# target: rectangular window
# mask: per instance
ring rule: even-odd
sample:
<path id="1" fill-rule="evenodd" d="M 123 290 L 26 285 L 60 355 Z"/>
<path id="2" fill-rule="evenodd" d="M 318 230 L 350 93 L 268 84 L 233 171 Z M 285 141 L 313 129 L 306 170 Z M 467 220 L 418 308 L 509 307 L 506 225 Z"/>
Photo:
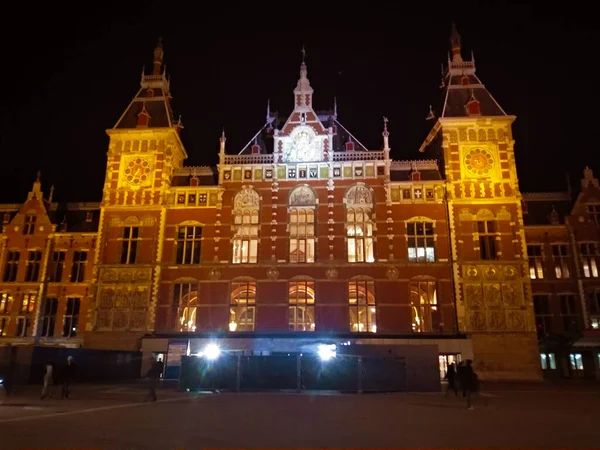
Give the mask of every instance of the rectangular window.
<path id="1" fill-rule="evenodd" d="M 57 311 L 58 305 L 58 298 L 52 297 L 47 297 L 43 302 L 42 307 L 41 328 L 40 332 L 40 336 L 45 337 L 50 337 L 54 336 L 54 332 L 55 328 Z"/>
<path id="2" fill-rule="evenodd" d="M 590 221 L 594 222 L 595 224 L 600 225 L 600 204 L 588 204 L 587 207 L 587 211 Z"/>
<path id="3" fill-rule="evenodd" d="M 247 263 L 256 263 L 258 259 L 258 234 L 259 230 L 258 221 L 258 211 L 249 212 L 245 211 L 235 215 L 234 222 L 233 253 L 232 261 L 234 264 Z"/>
<path id="4" fill-rule="evenodd" d="M 232 288 L 230 302 L 230 314 L 229 331 L 254 331 L 255 327 L 256 282 L 237 282 L 232 284 Z"/>
<path id="5" fill-rule="evenodd" d="M 595 243 L 580 243 L 579 247 L 582 260 L 582 264 L 584 275 L 587 279 L 591 277 L 596 278 L 598 277 L 598 245 Z"/>
<path id="6" fill-rule="evenodd" d="M 538 338 L 544 337 L 552 331 L 552 316 L 550 308 L 550 296 L 547 294 L 540 294 L 538 295 L 533 295 L 533 299 L 535 316 L 537 333 L 538 333 Z"/>
<path id="7" fill-rule="evenodd" d="M 62 337 L 75 337 L 77 336 L 79 320 L 80 304 L 80 298 L 75 297 L 67 298 L 67 303 L 64 317 Z"/>
<path id="8" fill-rule="evenodd" d="M 38 250 L 29 250 L 26 262 L 25 282 L 34 282 L 38 281 L 40 270 L 40 266 L 41 262 L 42 252 Z"/>
<path id="9" fill-rule="evenodd" d="M 315 331 L 315 321 L 314 312 L 315 298 L 314 281 L 289 282 L 288 298 L 289 308 L 288 317 L 290 331 Z"/>
<path id="10" fill-rule="evenodd" d="M 308 208 L 304 209 L 295 209 L 290 212 L 290 240 L 289 259 L 290 263 L 313 263 L 315 260 L 315 215 L 314 208 Z"/>
<path id="11" fill-rule="evenodd" d="M 0 293 L 0 314 L 9 314 L 11 310 L 11 307 L 13 302 L 13 298 L 12 294 L 4 292 L 6 293 Z"/>
<path id="12" fill-rule="evenodd" d="M 566 278 L 570 278 L 570 273 L 568 259 L 569 258 L 568 251 L 568 245 L 564 244 L 552 244 L 552 251 L 553 259 L 555 270 L 555 275 L 557 279 Z"/>
<path id="13" fill-rule="evenodd" d="M 64 264 L 66 252 L 61 250 L 53 252 L 52 258 L 50 266 L 49 281 L 52 282 L 61 282 L 64 268 Z"/>
<path id="14" fill-rule="evenodd" d="M 87 251 L 75 251 L 73 255 L 73 260 L 71 272 L 70 282 L 83 282 L 85 278 L 85 274 L 87 263 Z"/>
<path id="15" fill-rule="evenodd" d="M 577 303 L 576 296 L 571 294 L 564 294 L 559 296 L 560 300 L 562 321 L 563 323 L 563 328 L 565 332 L 578 332 L 580 329 L 580 318 L 576 307 Z"/>
<path id="16" fill-rule="evenodd" d="M 556 370 L 556 363 L 555 354 L 553 353 L 540 353 L 541 364 L 541 368 L 544 370 Z"/>
<path id="17" fill-rule="evenodd" d="M 26 235 L 33 235 L 35 230 L 36 219 L 35 215 L 28 214 L 27 216 L 26 214 L 23 230 L 23 234 Z"/>
<path id="18" fill-rule="evenodd" d="M 22 314 L 30 314 L 35 312 L 37 296 L 37 294 L 31 293 L 24 293 L 22 297 L 21 306 L 19 312 Z"/>
<path id="19" fill-rule="evenodd" d="M 542 245 L 538 244 L 533 244 L 531 245 L 527 245 L 527 250 L 529 262 L 529 275 L 531 279 L 543 279 L 544 277 L 543 258 Z"/>
<path id="20" fill-rule="evenodd" d="M 588 300 L 588 303 L 590 312 L 595 313 L 600 313 L 600 290 L 592 290 L 585 293 Z"/>
<path id="21" fill-rule="evenodd" d="M 3 337 L 7 335 L 9 319 L 9 317 L 4 317 L 0 316 L 0 337 Z"/>
<path id="22" fill-rule="evenodd" d="M 348 209 L 346 222 L 347 234 L 347 240 L 348 262 L 374 262 L 373 231 L 373 225 L 371 219 L 369 210 L 355 209 Z"/>
<path id="23" fill-rule="evenodd" d="M 408 258 L 410 262 L 435 262 L 434 231 L 432 222 L 409 222 L 407 226 L 408 252 Z"/>
<path id="24" fill-rule="evenodd" d="M 121 264 L 135 264 L 136 262 L 137 251 L 139 235 L 139 227 L 135 226 L 126 226 L 123 230 L 123 237 L 121 251 Z"/>
<path id="25" fill-rule="evenodd" d="M 3 275 L 3 282 L 12 282 L 16 281 L 17 274 L 18 270 L 18 265 L 20 257 L 20 251 L 12 250 L 7 252 L 4 274 Z"/>
<path id="26" fill-rule="evenodd" d="M 496 242 L 495 238 L 496 232 L 496 223 L 493 221 L 477 221 L 477 229 L 479 236 L 480 258 L 483 260 L 495 260 L 497 256 Z"/>
<path id="27" fill-rule="evenodd" d="M 177 234 L 177 243 L 176 264 L 200 264 L 202 231 L 202 227 L 198 226 L 179 226 Z"/>
<path id="28" fill-rule="evenodd" d="M 582 355 L 579 353 L 571 353 L 569 356 L 571 370 L 576 371 L 581 371 L 585 368 L 583 366 Z"/>
<path id="29" fill-rule="evenodd" d="M 18 337 L 24 337 L 28 336 L 29 329 L 31 325 L 31 319 L 27 317 L 18 317 L 17 320 L 17 324 L 15 332 L 15 336 Z"/>
<path id="30" fill-rule="evenodd" d="M 419 281 L 410 283 L 410 293 L 412 317 L 412 330 L 415 332 L 431 332 L 439 330 L 439 324 L 440 320 L 438 307 L 436 281 Z"/>
<path id="31" fill-rule="evenodd" d="M 178 283 L 174 285 L 174 300 L 173 305 L 178 318 L 177 330 L 183 332 L 192 332 L 196 331 L 196 318 L 198 303 L 198 282 L 187 282 L 185 283 Z"/>
<path id="32" fill-rule="evenodd" d="M 377 314 L 375 292 L 374 282 L 369 280 L 355 280 L 348 283 L 350 331 L 356 332 L 370 332 L 375 333 L 377 330 Z"/>

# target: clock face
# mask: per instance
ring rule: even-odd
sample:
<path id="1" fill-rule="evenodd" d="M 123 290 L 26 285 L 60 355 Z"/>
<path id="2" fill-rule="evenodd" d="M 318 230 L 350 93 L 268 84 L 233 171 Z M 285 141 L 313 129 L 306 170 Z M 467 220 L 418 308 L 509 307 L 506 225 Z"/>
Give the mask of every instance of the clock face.
<path id="1" fill-rule="evenodd" d="M 479 177 L 488 175 L 492 170 L 494 166 L 494 158 L 488 150 L 476 148 L 478 149 L 472 149 L 467 152 L 464 159 L 465 166 L 468 172 L 473 175 Z"/>
<path id="2" fill-rule="evenodd" d="M 288 144 L 288 147 L 285 156 L 286 161 L 300 162 L 317 161 L 322 159 L 320 154 L 319 143 L 309 131 L 299 131 L 293 138 L 292 142 Z"/>
<path id="3" fill-rule="evenodd" d="M 135 158 L 128 163 L 125 172 L 125 178 L 129 184 L 134 186 L 138 186 L 142 184 L 148 180 L 152 169 L 150 163 L 146 159 L 142 158 Z"/>

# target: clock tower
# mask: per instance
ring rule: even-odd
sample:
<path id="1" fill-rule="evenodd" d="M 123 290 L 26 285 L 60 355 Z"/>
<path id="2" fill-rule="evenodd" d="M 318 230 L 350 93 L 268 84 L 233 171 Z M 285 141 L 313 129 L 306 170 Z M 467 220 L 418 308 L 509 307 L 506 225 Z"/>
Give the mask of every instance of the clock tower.
<path id="1" fill-rule="evenodd" d="M 305 60 L 305 52 L 303 48 L 302 53 L 303 57 L 300 69 L 300 77 L 294 90 L 294 109 L 281 130 L 275 130 L 274 139 L 274 146 L 275 162 L 282 163 L 311 162 L 327 161 L 332 146 L 333 130 L 324 127 L 312 105 L 313 91 L 307 76 L 307 66 Z"/>
<path id="2" fill-rule="evenodd" d="M 496 377 L 504 379 L 541 379 L 531 288 L 528 271 L 521 199 L 515 163 L 514 144 L 511 127 L 516 117 L 506 113 L 488 91 L 477 76 L 474 58 L 462 60 L 461 38 L 453 24 L 450 41 L 452 53 L 442 77 L 443 101 L 436 115 L 433 111 L 428 118 L 437 120 L 420 150 L 436 151 L 442 158 L 446 183 L 446 202 L 450 228 L 452 265 L 455 281 L 455 298 L 459 329 L 472 339 L 476 370 L 488 379 Z"/>
<path id="3" fill-rule="evenodd" d="M 142 72 L 139 90 L 113 128 L 106 131 L 109 137 L 106 174 L 101 205 L 99 229 L 93 275 L 95 297 L 90 309 L 86 342 L 87 347 L 135 349 L 141 336 L 154 330 L 155 313 L 161 268 L 162 248 L 159 244 L 164 236 L 166 216 L 166 195 L 175 171 L 182 167 L 187 155 L 179 134 L 183 127 L 180 120 L 175 121 L 171 107 L 170 81 L 164 71 L 162 43 L 160 39 L 154 51 L 152 74 Z"/>

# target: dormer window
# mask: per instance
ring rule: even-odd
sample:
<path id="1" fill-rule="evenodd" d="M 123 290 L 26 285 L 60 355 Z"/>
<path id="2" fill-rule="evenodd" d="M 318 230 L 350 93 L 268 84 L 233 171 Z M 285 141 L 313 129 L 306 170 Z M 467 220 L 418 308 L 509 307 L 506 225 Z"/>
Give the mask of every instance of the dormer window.
<path id="1" fill-rule="evenodd" d="M 86 222 L 88 223 L 92 222 L 93 218 L 93 213 L 92 211 L 88 211 L 87 213 L 86 211 Z"/>
<path id="2" fill-rule="evenodd" d="M 3 224 L 7 224 L 10 223 L 10 214 L 9 212 L 5 212 L 3 218 Z"/>
<path id="3" fill-rule="evenodd" d="M 419 171 L 415 171 L 411 173 L 411 180 L 414 181 L 421 181 L 421 175 Z"/>
<path id="4" fill-rule="evenodd" d="M 467 85 L 471 84 L 470 83 L 469 77 L 465 75 L 464 74 L 461 78 L 461 84 L 466 86 Z"/>
<path id="5" fill-rule="evenodd" d="M 468 102 L 466 106 L 467 111 L 468 115 L 472 116 L 476 116 L 481 115 L 480 108 L 480 102 L 474 99 Z"/>
<path id="6" fill-rule="evenodd" d="M 35 230 L 36 218 L 36 216 L 32 214 L 28 214 L 27 216 L 26 214 L 23 230 L 23 234 L 26 235 L 33 235 Z"/>
<path id="7" fill-rule="evenodd" d="M 345 150 L 348 151 L 354 151 L 355 149 L 354 144 L 355 143 L 349 140 L 345 145 Z"/>

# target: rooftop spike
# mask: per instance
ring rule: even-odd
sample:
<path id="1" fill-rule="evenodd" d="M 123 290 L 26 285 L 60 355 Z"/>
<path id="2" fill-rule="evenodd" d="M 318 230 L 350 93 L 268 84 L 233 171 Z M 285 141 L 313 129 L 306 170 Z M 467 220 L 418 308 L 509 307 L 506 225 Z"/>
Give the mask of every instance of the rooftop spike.
<path id="1" fill-rule="evenodd" d="M 461 37 L 457 30 L 456 24 L 453 21 L 452 25 L 452 29 L 451 33 L 450 40 L 452 55 L 452 63 L 458 63 L 462 62 L 461 49 Z"/>
<path id="2" fill-rule="evenodd" d="M 153 75 L 159 75 L 161 72 L 161 68 L 163 63 L 163 59 L 164 53 L 162 43 L 162 37 L 159 37 L 157 45 L 154 50 L 153 69 Z"/>

